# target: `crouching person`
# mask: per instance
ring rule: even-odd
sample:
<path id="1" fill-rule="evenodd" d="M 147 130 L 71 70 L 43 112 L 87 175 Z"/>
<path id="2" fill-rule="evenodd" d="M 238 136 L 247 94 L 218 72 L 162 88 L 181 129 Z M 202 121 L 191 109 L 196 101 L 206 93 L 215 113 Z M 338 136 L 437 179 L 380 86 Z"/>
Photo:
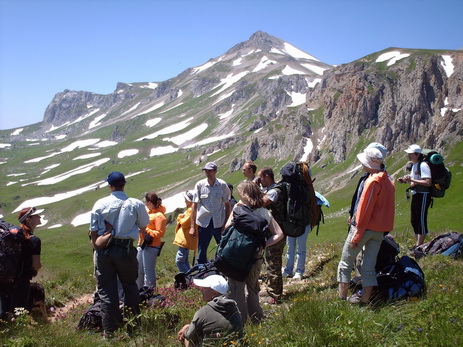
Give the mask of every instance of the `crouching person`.
<path id="1" fill-rule="evenodd" d="M 178 333 L 177 337 L 178 341 L 186 346 L 196 346 L 209 343 L 235 341 L 243 336 L 243 326 L 240 312 L 235 301 L 227 298 L 228 286 L 227 280 L 223 276 L 217 275 L 211 275 L 203 279 L 193 279 L 193 283 L 198 286 L 202 293 L 202 300 L 208 303 L 196 312 L 191 323 L 184 326 Z"/>

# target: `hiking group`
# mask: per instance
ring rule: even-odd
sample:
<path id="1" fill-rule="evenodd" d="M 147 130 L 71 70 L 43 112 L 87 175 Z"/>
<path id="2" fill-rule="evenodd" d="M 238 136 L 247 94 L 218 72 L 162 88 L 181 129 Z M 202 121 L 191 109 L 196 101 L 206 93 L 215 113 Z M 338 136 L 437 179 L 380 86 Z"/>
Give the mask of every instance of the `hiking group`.
<path id="1" fill-rule="evenodd" d="M 283 277 L 302 279 L 305 271 L 308 233 L 323 220 L 321 205 L 329 206 L 328 200 L 314 190 L 310 167 L 304 162 L 290 162 L 280 170 L 281 178 L 277 183 L 272 168 L 265 166 L 258 170 L 255 162 L 247 161 L 241 169 L 245 179 L 237 185 L 238 203 L 233 196 L 233 185 L 217 177 L 218 167 L 214 162 L 208 162 L 202 167 L 205 177 L 183 194 L 186 210 L 177 216 L 173 245 L 178 246 L 175 261 L 180 273 L 187 274 L 199 265 L 212 266 L 217 270 L 202 278 L 194 278 L 193 282 L 201 291 L 207 304 L 196 313 L 192 321 L 178 332 L 178 341 L 186 345 L 221 336 L 241 336 L 245 322 L 259 323 L 264 318 L 261 303 L 276 304 L 281 302 L 283 294 Z M 123 316 L 133 316 L 126 328 L 129 335 L 139 327 L 140 290 L 147 287 L 156 292 L 156 264 L 162 248 L 167 221 L 161 198 L 154 192 L 145 193 L 144 202 L 127 196 L 124 190 L 126 183 L 125 176 L 119 172 L 112 172 L 106 178 L 111 194 L 98 200 L 92 208 L 89 233 L 93 248 L 94 272 L 97 284 L 96 293 L 101 305 L 103 336 L 109 340 L 123 324 Z M 349 229 L 338 267 L 339 297 L 352 303 L 369 304 L 374 287 L 378 285 L 376 263 L 383 239 L 394 228 L 395 190 L 393 179 L 387 173 L 384 161 L 388 150 L 380 143 L 372 143 L 356 156 L 365 173 L 360 179 L 352 199 L 348 220 Z M 21 269 L 8 289 L 2 290 L 1 301 L 2 313 L 11 312 L 18 307 L 26 307 L 30 283 L 40 267 L 40 239 L 34 235 L 34 228 L 40 224 L 40 217 L 34 207 L 21 210 L 18 217 L 25 244 Z M 411 164 L 411 173 L 397 180 L 402 183 L 410 183 L 407 193 L 412 193 L 411 219 L 416 241 L 415 247 L 422 245 L 427 233 L 427 212 L 432 196 L 431 189 L 434 183 L 430 167 L 419 145 L 411 145 L 406 151 Z M 353 268 L 361 278 L 362 294 L 348 296 Z M 212 257 L 208 251 L 212 237 L 218 245 Z M 264 291 L 259 288 L 261 278 L 267 283 Z M 285 267 L 283 261 L 285 245 L 287 249 Z M 190 251 L 193 251 L 193 262 L 190 266 Z M 448 188 L 448 183 L 442 183 L 442 189 Z"/>

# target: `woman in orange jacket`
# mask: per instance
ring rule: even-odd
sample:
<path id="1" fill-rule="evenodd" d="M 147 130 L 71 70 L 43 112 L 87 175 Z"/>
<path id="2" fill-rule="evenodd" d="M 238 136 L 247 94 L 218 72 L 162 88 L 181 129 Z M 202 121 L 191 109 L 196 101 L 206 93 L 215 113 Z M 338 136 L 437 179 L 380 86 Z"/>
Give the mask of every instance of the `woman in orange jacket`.
<path id="1" fill-rule="evenodd" d="M 357 155 L 358 160 L 362 163 L 364 170 L 370 174 L 366 180 L 360 198 L 355 216 L 355 225 L 352 224 L 343 248 L 341 259 L 338 266 L 339 298 L 346 300 L 353 266 L 357 255 L 364 246 L 364 256 L 361 268 L 362 286 L 362 295 L 359 301 L 355 296 L 348 300 L 354 303 L 368 304 L 373 287 L 377 285 L 375 268 L 376 260 L 385 232 L 389 232 L 393 229 L 395 201 L 395 190 L 393 182 L 384 169 L 382 153 L 376 148 L 368 148 L 363 152 Z"/>
<path id="2" fill-rule="evenodd" d="M 172 244 L 179 245 L 178 250 L 176 256 L 176 263 L 178 268 L 180 272 L 186 273 L 190 269 L 190 265 L 188 261 L 189 255 L 189 250 L 197 251 L 198 243 L 197 231 L 195 229 L 195 234 L 191 235 L 190 233 L 191 223 L 192 203 L 194 199 L 194 191 L 186 191 L 184 194 L 185 203 L 187 208 L 185 212 L 178 215 L 177 219 L 177 223 L 175 231 L 175 238 Z"/>
<path id="3" fill-rule="evenodd" d="M 145 193 L 145 202 L 150 221 L 145 230 L 141 230 L 139 234 L 138 252 L 137 257 L 138 263 L 138 273 L 137 284 L 140 289 L 143 286 L 152 286 L 156 287 L 156 263 L 161 247 L 161 239 L 165 233 L 167 220 L 165 216 L 166 208 L 162 204 L 162 199 L 154 192 Z"/>

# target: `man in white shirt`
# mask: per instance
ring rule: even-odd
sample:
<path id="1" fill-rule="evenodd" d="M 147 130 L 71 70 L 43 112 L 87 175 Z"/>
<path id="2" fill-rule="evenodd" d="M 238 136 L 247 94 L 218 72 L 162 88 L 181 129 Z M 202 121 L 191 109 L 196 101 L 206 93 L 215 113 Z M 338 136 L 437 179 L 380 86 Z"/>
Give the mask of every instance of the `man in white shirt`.
<path id="1" fill-rule="evenodd" d="M 193 202 L 191 215 L 192 225 L 190 231 L 190 235 L 196 235 L 195 228 L 196 223 L 198 226 L 198 263 L 202 264 L 207 262 L 207 249 L 213 236 L 217 243 L 220 241 L 221 233 L 231 211 L 230 204 L 230 191 L 226 182 L 216 177 L 217 173 L 217 165 L 213 162 L 208 162 L 203 168 L 206 178 L 197 182 L 194 189 L 195 193 L 195 198 Z"/>

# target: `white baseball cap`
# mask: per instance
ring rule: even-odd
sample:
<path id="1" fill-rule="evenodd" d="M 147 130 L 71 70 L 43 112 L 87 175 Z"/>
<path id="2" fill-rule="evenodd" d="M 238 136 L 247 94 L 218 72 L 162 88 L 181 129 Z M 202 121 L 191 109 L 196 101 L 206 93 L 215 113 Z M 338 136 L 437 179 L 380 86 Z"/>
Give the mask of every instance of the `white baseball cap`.
<path id="1" fill-rule="evenodd" d="M 228 291 L 228 283 L 226 279 L 222 276 L 220 275 L 211 275 L 203 279 L 193 279 L 193 283 L 199 287 L 210 288 L 214 290 L 223 295 L 225 295 Z"/>
<path id="2" fill-rule="evenodd" d="M 411 153 L 422 153 L 422 149 L 419 145 L 415 144 L 413 144 L 409 146 L 405 151 L 405 152 L 410 154 Z"/>

